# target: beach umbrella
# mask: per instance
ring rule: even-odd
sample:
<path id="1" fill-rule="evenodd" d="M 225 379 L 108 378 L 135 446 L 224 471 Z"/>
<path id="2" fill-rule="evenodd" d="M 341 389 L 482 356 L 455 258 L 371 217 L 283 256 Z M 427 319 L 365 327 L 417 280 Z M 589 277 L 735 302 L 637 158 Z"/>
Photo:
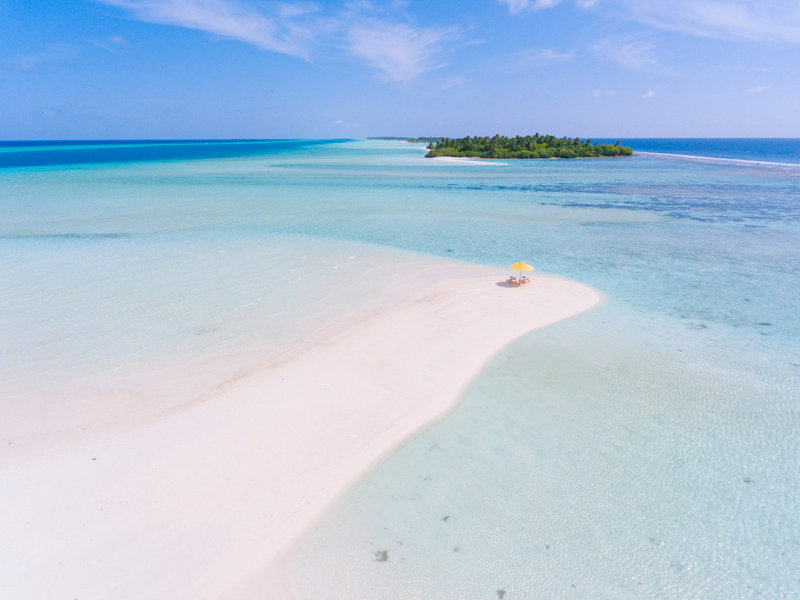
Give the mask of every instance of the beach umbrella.
<path id="1" fill-rule="evenodd" d="M 520 279 L 521 281 L 523 271 L 533 271 L 534 267 L 524 262 L 519 262 L 508 267 L 514 270 L 520 271 Z"/>

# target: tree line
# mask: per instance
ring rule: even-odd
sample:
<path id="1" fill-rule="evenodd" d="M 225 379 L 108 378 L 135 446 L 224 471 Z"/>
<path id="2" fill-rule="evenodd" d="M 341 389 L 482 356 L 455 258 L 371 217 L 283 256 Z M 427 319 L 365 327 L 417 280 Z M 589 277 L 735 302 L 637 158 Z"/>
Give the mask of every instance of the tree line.
<path id="1" fill-rule="evenodd" d="M 490 137 L 431 138 L 426 157 L 451 156 L 493 158 L 565 158 L 630 156 L 633 152 L 630 147 L 621 146 L 619 140 L 612 144 L 601 144 L 588 139 L 562 137 L 558 138 L 552 135 L 541 135 L 537 133 L 532 136 L 517 136 L 513 138 L 497 135 Z"/>

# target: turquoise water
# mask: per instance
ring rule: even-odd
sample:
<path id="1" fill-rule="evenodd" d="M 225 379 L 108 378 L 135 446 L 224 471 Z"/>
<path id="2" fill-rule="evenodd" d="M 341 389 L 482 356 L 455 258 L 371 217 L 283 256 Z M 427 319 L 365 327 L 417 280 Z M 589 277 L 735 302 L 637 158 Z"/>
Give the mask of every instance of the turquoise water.
<path id="1" fill-rule="evenodd" d="M 0 171 L 0 278 L 4 283 L 0 380 L 5 404 L 26 401 L 23 393 L 108 371 L 168 364 L 236 352 L 244 367 L 369 304 L 371 291 L 390 287 L 393 273 L 409 272 L 439 256 L 504 268 L 521 258 L 543 270 L 590 283 L 607 294 L 609 302 L 584 316 L 529 334 L 501 353 L 473 383 L 456 411 L 394 452 L 291 548 L 285 560 L 297 598 L 800 598 L 800 321 L 797 298 L 800 278 L 800 169 L 643 156 L 626 159 L 509 162 L 490 166 L 426 161 L 420 145 L 381 141 L 319 142 L 292 141 L 273 145 L 182 149 L 183 143 L 135 155 L 136 148 L 102 148 L 107 161 L 90 159 L 91 148 L 58 148 L 59 158 L 26 163 L 13 155 Z M 728 158 L 752 158 L 733 141 L 728 141 Z"/>
<path id="2" fill-rule="evenodd" d="M 0 142 L 0 168 L 66 165 L 93 165 L 107 163 L 120 163 L 166 161 L 183 161 L 191 159 L 207 159 L 283 153 L 318 144 L 330 144 L 336 140 L 229 140 L 224 143 L 212 140 L 147 140 L 99 141 L 34 141 Z"/>

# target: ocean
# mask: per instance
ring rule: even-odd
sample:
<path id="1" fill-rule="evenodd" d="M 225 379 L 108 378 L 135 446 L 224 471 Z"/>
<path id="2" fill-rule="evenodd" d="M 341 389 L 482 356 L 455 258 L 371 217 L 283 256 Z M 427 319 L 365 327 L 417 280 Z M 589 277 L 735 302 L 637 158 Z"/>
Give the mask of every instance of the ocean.
<path id="1" fill-rule="evenodd" d="M 795 138 L 711 138 L 691 138 L 659 139 L 635 138 L 622 140 L 622 144 L 631 147 L 640 152 L 671 154 L 693 157 L 705 157 L 710 158 L 795 165 L 800 164 L 800 145 Z"/>
<path id="2" fill-rule="evenodd" d="M 620 140 L 638 153 L 633 158 L 450 164 L 425 159 L 423 145 L 381 140 L 201 141 L 0 143 L 0 277 L 6 290 L 0 301 L 0 412 L 6 417 L 54 407 L 69 413 L 76 389 L 102 394 L 116 381 L 141 381 L 143 373 L 175 373 L 177 391 L 128 387 L 109 396 L 110 411 L 188 403 L 304 340 L 311 333 L 378 305 L 398 276 L 446 258 L 497 267 L 500 277 L 520 258 L 545 271 L 594 285 L 608 297 L 604 305 L 574 319 L 528 334 L 503 351 L 474 379 L 456 410 L 391 453 L 290 547 L 282 560 L 297 598 L 704 598 L 800 598 L 800 316 L 800 140 Z M 205 368 L 224 355 L 237 372 Z"/>

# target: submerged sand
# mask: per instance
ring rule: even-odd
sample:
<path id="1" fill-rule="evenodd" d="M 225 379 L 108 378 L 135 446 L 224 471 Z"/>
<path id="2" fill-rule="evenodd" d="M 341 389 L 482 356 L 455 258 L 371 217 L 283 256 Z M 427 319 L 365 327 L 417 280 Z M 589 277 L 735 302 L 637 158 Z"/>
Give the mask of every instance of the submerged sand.
<path id="1" fill-rule="evenodd" d="M 502 273 L 481 267 L 455 268 L 450 278 L 422 285 L 385 306 L 381 311 L 352 321 L 192 406 L 169 411 L 136 427 L 50 445 L 46 438 L 37 440 L 37 449 L 0 462 L 0 533 L 4 541 L 0 562 L 0 587 L 9 598 L 213 598 L 286 597 L 272 563 L 281 550 L 377 461 L 414 432 L 447 413 L 487 361 L 507 344 L 524 333 L 586 311 L 601 299 L 595 289 L 566 279 L 536 275 L 532 286 L 507 287 Z"/>

